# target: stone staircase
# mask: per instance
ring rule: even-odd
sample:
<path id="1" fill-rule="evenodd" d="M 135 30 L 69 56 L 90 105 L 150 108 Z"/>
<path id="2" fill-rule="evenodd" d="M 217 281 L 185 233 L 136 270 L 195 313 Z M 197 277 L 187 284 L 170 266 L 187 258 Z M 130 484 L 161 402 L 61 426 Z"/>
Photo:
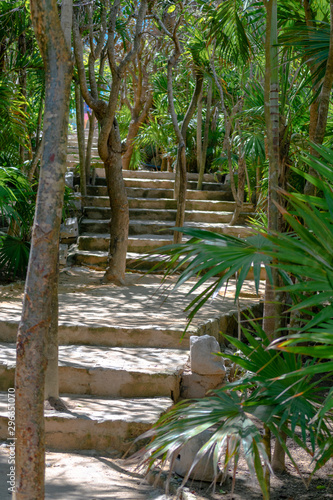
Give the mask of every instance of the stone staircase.
<path id="1" fill-rule="evenodd" d="M 160 278 L 152 276 L 129 275 L 132 281 L 126 286 L 100 285 L 100 279 L 103 273 L 80 268 L 61 272 L 59 300 L 59 382 L 61 396 L 68 406 L 67 412 L 47 408 L 45 412 L 46 438 L 47 447 L 55 450 L 68 451 L 89 449 L 125 452 L 133 440 L 151 427 L 163 412 L 170 408 L 179 397 L 182 387 L 183 371 L 188 359 L 190 335 L 209 334 L 220 340 L 220 331 L 231 333 L 235 332 L 237 310 L 233 298 L 232 285 L 225 297 L 218 297 L 199 312 L 182 341 L 180 342 L 186 323 L 184 309 L 191 299 L 186 296 L 190 285 L 184 285 L 169 297 L 160 293 Z M 7 390 L 14 386 L 15 362 L 15 343 L 17 328 L 21 313 L 23 286 L 19 289 L 4 286 L 0 293 L 0 440 L 8 439 L 7 401 Z M 253 286 L 250 282 L 247 287 L 248 296 L 241 299 L 241 309 L 252 307 L 258 303 L 258 298 L 253 295 Z M 83 275 L 85 284 L 75 281 L 77 277 Z M 199 294 L 203 288 L 199 288 L 195 293 Z"/>
<path id="2" fill-rule="evenodd" d="M 128 196 L 130 217 L 128 250 L 127 257 L 127 269 L 145 270 L 159 259 L 141 260 L 144 253 L 158 251 L 159 247 L 172 243 L 172 237 L 176 216 L 176 202 L 173 198 L 174 174 L 169 172 L 153 172 L 140 170 L 136 171 L 123 171 Z M 241 217 L 241 224 L 236 226 L 229 226 L 235 204 L 230 198 L 231 194 L 229 186 L 217 183 L 212 174 L 205 174 L 202 192 L 196 190 L 197 174 L 189 174 L 185 220 L 185 226 L 210 230 L 219 233 L 224 233 L 236 236 L 244 236 L 250 234 L 250 228 L 245 225 L 246 218 L 253 212 L 253 205 L 246 203 Z M 82 198 L 84 210 L 80 226 L 80 235 L 78 239 L 78 246 L 74 258 L 76 264 L 97 267 L 105 267 L 107 262 L 107 252 L 109 244 L 109 227 L 111 215 L 107 193 L 105 177 L 97 177 L 95 186 L 87 186 L 87 196 Z"/>
<path id="3" fill-rule="evenodd" d="M 127 270 L 146 270 L 159 261 L 158 254 L 148 260 L 142 260 L 144 253 L 158 251 L 159 247 L 172 243 L 173 228 L 175 224 L 177 204 L 173 197 L 175 175 L 171 172 L 157 172 L 140 169 L 135 171 L 124 170 L 123 174 L 128 196 L 130 217 L 127 265 Z M 109 242 L 109 227 L 111 215 L 107 192 L 104 168 L 98 156 L 97 145 L 97 137 L 95 135 L 92 150 L 92 163 L 95 169 L 96 181 L 94 186 L 87 186 L 87 196 L 82 197 L 83 217 L 80 223 L 78 245 L 72 255 L 72 260 L 75 264 L 93 267 L 97 269 L 106 267 Z M 235 206 L 229 184 L 218 183 L 213 174 L 204 174 L 203 191 L 196 190 L 198 174 L 188 174 L 185 226 L 204 229 L 236 236 L 247 236 L 251 230 L 246 224 L 246 219 L 253 211 L 253 205 L 245 202 L 239 225 L 231 227 L 229 225 Z M 76 135 L 69 135 L 67 163 L 69 168 L 73 168 L 79 161 Z"/>
<path id="4" fill-rule="evenodd" d="M 188 359 L 190 335 L 210 334 L 218 339 L 221 331 L 232 333 L 235 326 L 236 307 L 232 296 L 217 297 L 214 303 L 202 309 L 180 343 L 186 323 L 184 310 L 190 299 L 185 297 L 190 287 L 185 285 L 170 297 L 159 297 L 160 279 L 153 276 L 128 275 L 132 280 L 127 286 L 101 285 L 102 270 L 107 261 L 110 212 L 103 172 L 97 165 L 97 177 L 95 186 L 89 186 L 87 196 L 82 199 L 84 213 L 81 222 L 77 248 L 72 257 L 76 265 L 85 266 L 62 272 L 60 279 L 59 308 L 59 379 L 61 396 L 68 406 L 68 412 L 45 408 L 46 444 L 51 449 L 66 451 L 89 449 L 126 451 L 135 438 L 151 427 L 163 413 L 179 399 L 183 369 Z M 171 243 L 177 203 L 173 200 L 174 174 L 166 172 L 140 171 L 124 171 L 130 210 L 129 246 L 127 257 L 127 270 L 143 270 L 153 263 L 140 260 L 145 253 Z M 196 176 L 190 173 L 188 183 L 188 198 L 186 206 L 186 225 L 234 235 L 246 235 L 250 230 L 245 224 L 234 227 L 228 226 L 234 207 L 228 186 L 217 183 L 211 175 L 205 175 L 203 191 L 196 191 Z M 18 293 L 16 288 L 0 288 L 0 439 L 8 439 L 7 389 L 14 386 L 16 332 L 21 313 L 23 287 Z M 248 284 L 249 297 L 241 299 L 241 308 L 253 307 L 259 299 L 254 295 L 253 284 Z M 69 165 L 77 163 L 74 140 L 68 157 Z M 253 207 L 247 203 L 244 208 L 243 221 Z M 85 285 L 77 281 L 77 275 L 85 276 Z M 94 272 L 86 267 L 96 268 Z"/>

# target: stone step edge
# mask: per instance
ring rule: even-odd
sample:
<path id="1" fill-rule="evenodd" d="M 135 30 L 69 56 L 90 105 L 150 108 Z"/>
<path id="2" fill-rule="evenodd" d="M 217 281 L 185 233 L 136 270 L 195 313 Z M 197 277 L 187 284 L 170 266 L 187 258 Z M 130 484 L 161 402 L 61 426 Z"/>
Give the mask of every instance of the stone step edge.
<path id="1" fill-rule="evenodd" d="M 184 327 L 165 328 L 161 326 L 147 325 L 137 327 L 133 327 L 119 324 L 118 326 L 104 325 L 85 325 L 81 323 L 74 324 L 60 321 L 58 329 L 58 340 L 60 346 L 71 345 L 79 345 L 113 347 L 137 347 L 146 346 L 149 341 L 149 347 L 162 349 L 167 348 L 179 349 L 183 351 L 189 349 L 189 339 L 190 335 L 200 335 L 200 328 L 190 325 L 182 341 L 182 336 L 184 331 Z M 15 343 L 19 321 L 0 321 L 0 342 L 5 343 Z"/>
<path id="2" fill-rule="evenodd" d="M 191 227 L 197 229 L 201 226 L 207 229 L 206 225 L 207 226 L 235 229 L 235 230 L 239 229 L 240 230 L 245 229 L 252 230 L 251 226 L 245 225 L 237 225 L 231 226 L 227 223 L 219 223 L 213 222 L 211 223 L 207 222 L 187 221 L 184 226 L 186 229 Z M 174 221 L 162 221 L 158 219 L 152 220 L 135 219 L 130 221 L 130 225 L 140 224 L 141 225 L 152 225 L 157 223 L 171 228 L 175 227 Z M 109 219 L 92 219 L 85 217 L 81 219 L 80 224 L 90 223 L 99 224 L 105 224 Z"/>
<path id="3" fill-rule="evenodd" d="M 132 347 L 88 346 L 76 344 L 70 344 L 63 346 L 59 346 L 59 368 L 84 370 L 94 372 L 98 370 L 104 371 L 123 372 L 146 375 L 167 376 L 180 373 L 189 356 L 189 350 L 172 348 L 141 347 Z M 124 350 L 127 354 L 131 353 L 133 357 L 137 351 L 136 359 L 140 357 L 140 352 L 149 355 L 149 353 L 160 354 L 160 357 L 155 361 L 145 360 L 144 366 L 141 369 L 138 362 L 136 366 L 131 359 L 126 363 L 120 364 L 116 362 L 110 363 L 110 359 L 122 359 Z M 162 359 L 162 353 L 175 356 L 179 353 L 180 357 L 172 366 L 169 358 L 166 364 Z M 11 343 L 1 342 L 0 346 L 8 351 L 13 352 L 15 359 L 16 343 Z M 15 361 L 8 361 L 4 360 L 0 362 L 0 367 L 6 367 L 10 368 L 15 367 Z M 87 359 L 98 359 L 101 361 L 96 365 L 93 361 L 90 363 L 83 363 Z M 80 356 L 82 361 L 75 357 L 75 348 L 82 351 Z M 153 370 L 151 365 L 158 363 L 158 369 Z M 96 357 L 91 358 L 92 354 L 97 354 Z"/>
<path id="4" fill-rule="evenodd" d="M 68 451 L 93 449 L 100 450 L 115 449 L 122 452 L 127 452 L 134 440 L 149 429 L 158 419 L 164 413 L 174 405 L 173 401 L 167 397 L 145 398 L 110 398 L 94 397 L 87 395 L 73 395 L 61 394 L 60 396 L 67 405 L 71 407 L 69 412 L 62 412 L 49 409 L 45 410 L 46 447 L 50 449 Z M 0 392 L 0 439 L 6 440 L 7 445 L 11 443 L 8 435 L 8 392 Z M 103 411 L 94 411 L 93 405 L 97 406 L 100 401 Z M 142 441 L 132 447 L 133 452 L 142 447 Z"/>
<path id="5" fill-rule="evenodd" d="M 136 269 L 139 271 L 141 262 L 143 266 L 142 269 L 148 269 L 148 266 L 163 264 L 163 256 L 158 255 L 158 248 L 156 248 L 156 253 L 150 254 L 146 252 L 141 253 L 127 252 L 126 265 L 128 271 L 132 271 Z M 77 250 L 73 255 L 81 256 L 83 257 L 95 256 L 100 263 L 91 264 L 80 262 L 80 265 L 88 267 L 92 269 L 101 270 L 105 269 L 105 266 L 107 262 L 108 252 L 99 250 L 91 251 L 93 250 Z M 260 280 L 266 281 L 266 271 L 264 266 L 261 265 Z M 252 280 L 254 276 L 253 273 L 253 268 L 251 267 L 246 279 Z M 162 265 L 160 266 L 161 272 L 164 268 Z"/>
<path id="6" fill-rule="evenodd" d="M 233 212 L 234 211 L 218 210 L 215 211 L 211 210 L 186 209 L 185 214 L 200 214 L 198 215 L 207 214 L 214 216 L 227 215 L 232 216 Z M 135 211 L 145 213 L 149 210 L 150 211 L 158 214 L 167 212 L 176 215 L 178 209 L 174 208 L 151 208 L 133 207 L 129 207 L 129 211 L 130 213 Z M 103 211 L 111 211 L 110 207 L 84 206 L 86 211 L 92 210 Z M 254 213 L 248 212 L 240 212 L 239 216 L 249 216 L 254 215 Z"/>
<path id="7" fill-rule="evenodd" d="M 173 198 L 157 198 L 153 197 L 151 198 L 143 197 L 139 197 L 127 196 L 129 202 L 134 201 L 149 201 L 174 202 L 176 205 L 176 200 Z M 187 198 L 185 202 L 197 203 L 201 205 L 210 204 L 218 204 L 235 205 L 237 204 L 233 201 L 207 200 L 194 200 Z M 101 196 L 95 195 L 84 195 L 80 197 L 84 200 L 87 199 L 91 200 L 92 199 L 96 199 L 109 200 L 109 196 L 99 195 Z M 243 207 L 251 209 L 251 211 L 254 210 L 253 204 L 249 202 L 244 202 Z M 108 207 L 100 207 L 93 205 L 89 205 L 89 208 L 110 208 Z"/>

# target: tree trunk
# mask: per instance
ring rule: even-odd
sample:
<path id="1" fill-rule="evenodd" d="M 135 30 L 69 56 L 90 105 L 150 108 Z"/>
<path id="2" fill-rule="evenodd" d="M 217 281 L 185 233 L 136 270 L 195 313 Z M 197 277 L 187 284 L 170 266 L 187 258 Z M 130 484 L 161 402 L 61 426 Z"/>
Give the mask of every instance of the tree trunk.
<path id="1" fill-rule="evenodd" d="M 313 120 L 310 124 L 312 133 L 314 126 L 314 121 L 316 118 L 316 124 L 313 141 L 317 144 L 321 145 L 324 139 L 327 125 L 328 113 L 333 82 L 333 0 L 330 0 L 330 37 L 329 50 L 326 69 L 317 105 L 319 107 L 312 110 L 313 115 L 309 117 Z M 308 195 L 313 195 L 315 192 L 315 186 L 307 180 L 304 190 L 304 193 Z M 309 173 L 317 178 L 318 175 L 314 169 L 310 168 Z M 318 156 L 318 152 L 313 151 L 314 156 Z"/>
<path id="2" fill-rule="evenodd" d="M 45 381 L 44 396 L 45 400 L 52 398 L 59 398 L 59 387 L 58 364 L 58 292 L 59 270 L 59 259 L 57 259 L 57 266 L 54 285 L 52 290 L 51 311 L 51 323 L 45 339 L 45 353 L 47 360 L 47 365 L 45 375 Z"/>
<path id="3" fill-rule="evenodd" d="M 123 164 L 123 169 L 127 170 L 130 169 L 131 160 L 135 145 L 134 141 L 138 133 L 141 126 L 145 121 L 153 102 L 153 97 L 152 92 L 148 89 L 148 85 L 142 85 L 142 75 L 139 74 L 139 80 L 140 84 L 135 90 L 136 93 L 135 98 L 135 104 L 134 108 L 130 108 L 132 117 L 126 139 L 126 150 L 123 156 L 122 162 Z M 139 71 L 142 71 L 141 64 L 139 64 Z"/>
<path id="4" fill-rule="evenodd" d="M 266 54 L 265 88 L 265 112 L 269 165 L 268 196 L 268 231 L 278 231 L 280 228 L 279 215 L 276 204 L 279 202 L 277 190 L 279 186 L 278 182 L 280 173 L 280 144 L 279 121 L 279 68 L 277 40 L 277 0 L 265 1 L 267 13 L 266 38 L 266 44 L 265 48 Z M 272 271 L 274 283 L 270 283 L 267 278 L 266 283 L 264 309 L 263 328 L 269 339 L 273 340 L 276 336 L 281 323 L 281 304 L 273 287 L 278 285 L 278 276 L 277 272 L 274 268 Z M 283 448 L 277 441 L 272 460 L 272 467 L 273 471 L 281 472 L 285 466 L 285 453 Z"/>
<path id="5" fill-rule="evenodd" d="M 18 80 L 19 82 L 20 92 L 25 100 L 27 92 L 27 73 L 26 68 L 21 68 L 19 71 L 19 76 Z M 18 51 L 19 57 L 25 56 L 26 52 L 26 35 L 25 31 L 19 35 L 18 42 Z M 23 169 L 23 164 L 25 160 L 25 147 L 22 143 L 19 146 L 19 154 L 21 163 Z M 21 108 L 22 111 L 21 120 L 23 123 L 25 131 L 26 133 L 26 120 L 25 115 L 27 107 L 25 101 Z M 24 16 L 26 15 L 24 6 L 20 16 Z"/>
<path id="6" fill-rule="evenodd" d="M 42 122 L 43 113 L 43 109 L 44 105 L 43 98 L 41 98 L 39 107 L 37 123 L 36 136 L 36 150 L 37 150 L 40 143 L 41 142 L 40 133 Z"/>
<path id="7" fill-rule="evenodd" d="M 123 169 L 126 170 L 130 169 L 130 165 L 133 152 L 135 147 L 134 140 L 136 137 L 138 133 L 141 123 L 139 123 L 137 119 L 132 119 L 130 123 L 126 141 L 127 148 L 122 158 L 122 161 Z"/>
<path id="8" fill-rule="evenodd" d="M 79 16 L 74 16 L 73 32 L 74 52 L 78 70 L 81 92 L 88 106 L 95 111 L 96 117 L 100 125 L 100 131 L 98 139 L 98 149 L 99 155 L 105 166 L 112 221 L 109 260 L 108 267 L 104 277 L 104 281 L 113 281 L 117 283 L 123 283 L 125 274 L 129 219 L 128 202 L 122 174 L 122 163 L 121 159 L 122 149 L 116 115 L 121 82 L 129 63 L 135 59 L 140 47 L 144 21 L 147 9 L 147 0 L 142 0 L 137 11 L 132 40 L 128 45 L 129 49 L 124 55 L 119 57 L 118 45 L 116 48 L 116 22 L 121 10 L 120 0 L 116 0 L 111 3 L 102 3 L 100 13 L 102 21 L 100 35 L 96 36 L 93 32 L 93 26 L 91 17 L 88 25 L 90 41 L 89 68 L 89 89 L 87 82 L 83 54 L 83 47 L 79 24 Z M 101 56 L 103 51 L 107 56 L 112 76 L 112 83 L 109 98 L 107 103 L 100 98 L 95 72 L 95 61 Z"/>
<path id="9" fill-rule="evenodd" d="M 191 101 L 184 118 L 180 132 L 180 140 L 178 146 L 175 181 L 175 195 L 177 202 L 176 227 L 183 227 L 185 220 L 186 197 L 187 185 L 186 151 L 186 135 L 189 123 L 195 111 L 200 94 L 202 90 L 203 80 L 203 74 L 200 70 L 196 72 L 196 82 Z M 181 242 L 182 238 L 182 233 L 175 231 L 173 240 L 175 244 Z M 170 107 L 170 97 L 173 93 L 168 92 L 169 105 Z M 174 129 L 176 121 L 175 118 L 173 118 Z M 175 129 L 177 137 L 179 137 L 179 133 Z M 175 115 L 174 108 L 173 110 L 173 115 Z M 171 88 L 172 86 L 172 79 L 171 81 Z M 177 127 L 179 131 L 178 124 Z"/>
<path id="10" fill-rule="evenodd" d="M 75 92 L 76 114 L 76 118 L 77 134 L 79 153 L 79 161 L 80 183 L 80 189 L 81 195 L 86 196 L 86 185 L 85 154 L 85 142 L 84 121 L 84 117 L 82 111 L 82 105 L 81 101 L 82 99 L 79 85 L 75 84 Z"/>
<path id="11" fill-rule="evenodd" d="M 196 141 L 197 169 L 198 175 L 199 173 L 198 185 L 199 187 L 200 175 L 200 174 L 202 170 L 202 123 L 203 103 L 203 88 L 198 99 L 197 114 L 197 120 Z M 199 188 L 198 186 L 198 189 L 202 189 L 202 178 L 201 181 L 201 187 Z M 203 173 L 202 176 L 203 178 Z"/>
<path id="12" fill-rule="evenodd" d="M 65 182 L 64 178 L 66 167 L 66 144 L 68 124 L 69 101 L 72 70 L 71 56 L 65 42 L 58 15 L 56 0 L 31 0 L 31 15 L 36 36 L 44 61 L 46 84 L 46 90 L 44 124 L 44 148 L 34 222 L 29 263 L 24 294 L 22 316 L 18 331 L 15 384 L 16 390 L 16 493 L 13 497 L 17 500 L 44 500 L 44 460 L 45 448 L 44 425 L 44 389 L 46 361 L 44 341 L 47 337 L 51 322 L 52 293 L 56 279 L 61 215 Z"/>
<path id="13" fill-rule="evenodd" d="M 85 167 L 86 181 L 86 185 L 90 184 L 90 180 L 91 158 L 91 154 L 92 148 L 95 129 L 95 123 L 96 123 L 94 110 L 92 112 L 89 117 L 89 130 L 87 144 L 85 159 Z"/>
<path id="14" fill-rule="evenodd" d="M 236 207 L 233 214 L 230 223 L 230 227 L 236 224 L 239 218 L 239 216 L 243 207 L 244 194 L 245 180 L 245 172 L 246 168 L 245 157 L 242 144 L 241 143 L 239 150 L 238 173 L 238 181 L 237 194 L 235 202 L 236 202 Z"/>
<path id="15" fill-rule="evenodd" d="M 105 163 L 105 167 L 108 193 L 111 207 L 111 219 L 110 240 L 109 257 L 108 266 L 104 277 L 104 281 L 111 281 L 117 284 L 124 284 L 125 273 L 126 269 L 126 257 L 128 241 L 129 209 L 127 195 L 125 185 L 122 174 L 121 141 L 118 124 L 116 119 L 114 119 L 114 124 L 111 130 L 108 143 L 109 153 L 108 159 Z"/>
<path id="16" fill-rule="evenodd" d="M 197 187 L 198 191 L 202 189 L 202 185 L 205 169 L 208 145 L 209 133 L 209 128 L 211 116 L 212 94 L 212 80 L 209 80 L 209 84 L 207 97 L 206 120 L 205 119 L 204 135 L 202 149 L 202 155 L 200 164 L 200 168 Z"/>

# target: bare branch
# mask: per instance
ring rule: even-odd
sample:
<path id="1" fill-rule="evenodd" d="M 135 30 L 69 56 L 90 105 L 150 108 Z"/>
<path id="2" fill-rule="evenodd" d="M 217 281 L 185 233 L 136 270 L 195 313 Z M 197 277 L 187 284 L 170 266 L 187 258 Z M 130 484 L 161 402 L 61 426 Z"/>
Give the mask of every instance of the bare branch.
<path id="1" fill-rule="evenodd" d="M 87 84 L 84 64 L 83 59 L 83 47 L 80 32 L 78 18 L 78 14 L 73 16 L 73 37 L 74 51 L 78 72 L 80 84 L 81 92 L 84 99 L 90 108 L 92 108 L 97 114 L 101 107 L 107 105 L 101 101 L 100 101 L 89 92 Z"/>

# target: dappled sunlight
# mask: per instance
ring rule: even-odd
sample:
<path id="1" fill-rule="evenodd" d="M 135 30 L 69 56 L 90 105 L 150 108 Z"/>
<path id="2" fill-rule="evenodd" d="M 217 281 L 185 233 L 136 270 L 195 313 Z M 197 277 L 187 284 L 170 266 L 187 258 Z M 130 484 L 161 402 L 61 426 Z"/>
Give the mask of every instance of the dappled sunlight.
<path id="1" fill-rule="evenodd" d="M 159 417 L 162 411 L 166 411 L 172 402 L 169 398 L 163 398 L 159 397 L 153 398 L 109 399 L 98 397 L 90 396 L 75 396 L 75 400 L 69 396 L 62 396 L 62 399 L 66 404 L 68 408 L 68 414 L 75 416 L 85 417 L 91 420 L 103 421 L 104 420 L 116 420 L 130 422 L 134 422 L 149 423 Z M 55 415 L 60 416 L 65 414 L 48 409 L 45 413 L 48 416 Z"/>
<path id="2" fill-rule="evenodd" d="M 22 300 L 18 300 L 20 301 L 10 302 L 0 302 L 0 321 L 3 321 L 17 323 L 20 321 L 22 308 Z"/>
<path id="3" fill-rule="evenodd" d="M 169 371 L 173 372 L 182 367 L 187 360 L 189 352 L 170 349 L 128 348 L 118 348 L 83 346 L 61 346 L 59 349 L 59 362 L 60 366 L 69 366 L 90 369 L 101 368 L 105 369 L 122 370 L 140 372 L 160 372 Z"/>
<path id="4" fill-rule="evenodd" d="M 0 365 L 5 365 L 8 367 L 13 366 L 15 365 L 16 357 L 16 347 L 14 343 L 9 344 L 5 343 L 0 343 Z"/>
<path id="5" fill-rule="evenodd" d="M 194 293 L 188 294 L 194 283 L 193 279 L 175 290 L 176 277 L 169 277 L 161 284 L 162 276 L 150 275 L 130 274 L 126 275 L 126 286 L 118 286 L 111 284 L 101 285 L 100 280 L 104 273 L 84 269 L 74 268 L 60 274 L 59 299 L 59 324 L 92 327 L 138 327 L 151 326 L 168 328 L 184 329 L 187 323 L 187 318 L 184 310 L 194 298 L 202 292 L 204 287 L 199 287 Z M 237 307 L 234 300 L 235 280 L 230 280 L 226 291 L 222 290 L 216 298 L 207 302 L 200 310 L 192 322 L 193 328 L 210 320 L 236 311 Z M 22 307 L 22 297 L 23 287 L 19 285 L 20 296 L 15 295 L 15 289 L 11 291 L 7 288 L 0 289 L 0 321 L 13 322 L 19 323 Z M 252 280 L 243 285 L 240 306 L 244 307 L 252 305 L 258 301 Z"/>
<path id="6" fill-rule="evenodd" d="M 82 454 L 75 454 L 48 452 L 46 456 L 46 477 L 45 500 L 90 500 L 94 499 L 113 500 L 117 499 L 126 500 L 158 500 L 164 498 L 163 492 L 154 489 L 143 481 L 143 477 L 118 466 L 114 461 L 107 457 L 93 456 Z M 8 459 L 8 449 L 0 447 L 0 488 L 1 498 L 9 498 L 7 487 Z"/>

